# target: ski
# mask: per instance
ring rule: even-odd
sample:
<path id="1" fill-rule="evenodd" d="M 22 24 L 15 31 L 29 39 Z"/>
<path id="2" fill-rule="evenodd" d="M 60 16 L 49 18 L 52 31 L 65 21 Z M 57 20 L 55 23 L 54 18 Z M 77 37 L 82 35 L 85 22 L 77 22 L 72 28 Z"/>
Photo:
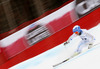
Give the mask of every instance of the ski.
<path id="1" fill-rule="evenodd" d="M 62 64 L 66 62 L 72 58 L 78 55 L 80 54 L 78 54 L 76 55 L 69 57 L 71 58 L 65 59 L 65 60 L 54 65 L 52 66 L 55 67 Z M 100 44 L 100 43 L 98 43 L 92 46 L 96 46 L 96 45 Z"/>
<path id="2" fill-rule="evenodd" d="M 65 60 L 54 65 L 52 66 L 55 67 L 66 62 L 72 58 L 80 54 L 77 54 L 70 57 L 71 58 L 65 59 Z"/>
<path id="3" fill-rule="evenodd" d="M 69 60 L 70 59 L 67 59 L 54 65 L 52 66 L 55 67 L 59 65 L 64 63 L 65 62 Z"/>

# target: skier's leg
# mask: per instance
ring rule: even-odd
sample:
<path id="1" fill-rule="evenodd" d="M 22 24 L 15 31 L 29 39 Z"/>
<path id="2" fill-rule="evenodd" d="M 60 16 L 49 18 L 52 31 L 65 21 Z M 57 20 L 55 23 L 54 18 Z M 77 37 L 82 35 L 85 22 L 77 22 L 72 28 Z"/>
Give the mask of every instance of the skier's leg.
<path id="1" fill-rule="evenodd" d="M 93 43 L 90 43 L 88 47 L 88 49 L 92 48 L 93 47 Z"/>
<path id="2" fill-rule="evenodd" d="M 84 42 L 81 41 L 79 44 L 77 49 L 71 57 L 71 58 L 81 53 L 82 47 L 83 49 Z"/>
<path id="3" fill-rule="evenodd" d="M 95 39 L 94 39 L 88 43 L 88 49 L 92 48 L 94 45 L 93 45 L 95 41 Z"/>
<path id="4" fill-rule="evenodd" d="M 76 51 L 77 53 L 81 53 L 82 50 L 85 45 L 85 42 L 81 41 L 78 46 L 78 47 Z"/>

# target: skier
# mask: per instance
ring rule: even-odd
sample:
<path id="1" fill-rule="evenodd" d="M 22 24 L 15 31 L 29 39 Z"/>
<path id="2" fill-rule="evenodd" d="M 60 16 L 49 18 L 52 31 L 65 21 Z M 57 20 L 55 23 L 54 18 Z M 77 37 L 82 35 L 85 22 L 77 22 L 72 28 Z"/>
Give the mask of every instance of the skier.
<path id="1" fill-rule="evenodd" d="M 73 27 L 73 34 L 68 38 L 70 39 L 66 40 L 68 41 L 63 44 L 65 45 L 71 41 L 71 40 L 77 36 L 80 36 L 81 40 L 82 39 L 79 44 L 78 47 L 73 56 L 75 56 L 82 52 L 82 50 L 84 46 L 88 46 L 88 50 L 89 49 L 94 46 L 93 45 L 95 38 L 92 36 L 94 35 L 92 35 L 85 29 L 81 29 L 80 26 L 77 25 Z"/>

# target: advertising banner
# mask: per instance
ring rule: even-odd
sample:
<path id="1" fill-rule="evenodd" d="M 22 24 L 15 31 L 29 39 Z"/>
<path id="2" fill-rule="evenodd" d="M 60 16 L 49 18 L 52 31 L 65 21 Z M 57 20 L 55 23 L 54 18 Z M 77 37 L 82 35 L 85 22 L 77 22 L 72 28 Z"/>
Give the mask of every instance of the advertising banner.
<path id="1" fill-rule="evenodd" d="M 72 24 L 75 19 L 74 16 L 75 18 L 74 14 L 75 14 L 73 9 L 74 7 L 74 2 L 71 3 L 66 5 L 65 5 L 56 11 L 52 13 L 51 14 L 39 19 L 39 20 L 34 21 L 36 19 L 33 19 L 29 25 L 29 22 L 24 23 L 14 29 L 13 30 L 12 26 L 14 27 L 16 24 L 13 23 L 13 25 L 10 21 L 10 23 L 8 22 L 4 27 L 2 24 L 0 25 L 2 30 L 0 35 L 1 39 L 1 43 L 0 48 L 2 49 L 4 56 L 0 56 L 1 58 L 5 57 L 7 59 L 4 61 L 7 61 L 11 59 L 20 53 L 29 48 L 33 46 L 37 43 L 49 37 L 62 29 L 71 24 Z M 10 7 L 8 10 L 5 11 L 7 11 L 11 10 L 14 2 L 11 1 L 11 5 L 9 4 Z M 56 4 L 55 8 L 58 8 L 56 7 L 60 8 L 58 7 L 64 4 L 63 3 L 67 2 L 67 0 L 63 2 L 57 6 Z M 8 17 L 9 17 L 8 20 L 9 20 L 14 17 L 13 16 L 12 14 L 12 17 L 11 17 L 7 16 Z M 9 13 L 13 13 L 15 16 L 15 13 L 11 12 L 6 12 Z M 21 5 L 27 2 L 23 2 L 23 0 Z M 43 3 L 39 1 L 36 2 L 40 2 L 40 5 Z M 51 8 L 53 8 L 52 5 L 51 6 L 50 4 Z M 39 11 L 36 13 L 40 13 Z M 20 7 L 21 6 L 17 7 L 20 8 Z M 18 21 L 20 19 L 19 17 Z M 9 3 L 8 1 L 7 4 Z M 46 9 L 45 7 L 44 10 Z M 18 11 L 17 9 L 16 12 Z M 73 15 L 74 17 L 71 16 Z M 5 26 L 8 26 L 8 28 L 7 27 Z M 15 33 L 13 32 L 16 31 Z M 9 36 L 7 35 L 10 34 Z M 23 7 L 25 7 L 24 5 Z M 47 7 L 49 7 L 48 5 Z M 6 8 L 5 6 L 4 8 Z M 38 10 L 40 10 L 39 8 Z M 49 8 L 48 10 L 50 10 Z M 28 13 L 27 11 L 26 13 Z M 11 25 L 9 26 L 7 25 Z M 24 29 L 23 27 L 24 25 Z M 55 4 L 55 1 L 54 2 Z M 43 8 L 42 9 L 43 11 Z M 24 12 L 23 13 L 24 15 Z M 10 27 L 10 30 L 9 28 Z"/>
<path id="2" fill-rule="evenodd" d="M 82 17 L 90 13 L 96 9 L 100 6 L 100 0 L 74 0 L 76 1 L 76 5 L 75 9 L 79 17 Z"/>

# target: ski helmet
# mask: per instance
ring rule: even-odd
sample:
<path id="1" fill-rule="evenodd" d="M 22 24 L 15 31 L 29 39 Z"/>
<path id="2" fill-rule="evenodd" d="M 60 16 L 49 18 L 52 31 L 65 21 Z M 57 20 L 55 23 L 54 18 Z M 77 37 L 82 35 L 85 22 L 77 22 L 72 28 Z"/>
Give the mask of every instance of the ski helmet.
<path id="1" fill-rule="evenodd" d="M 77 25 L 73 27 L 73 33 L 78 32 L 78 33 L 82 32 L 81 28 L 79 28 L 81 27 Z"/>

